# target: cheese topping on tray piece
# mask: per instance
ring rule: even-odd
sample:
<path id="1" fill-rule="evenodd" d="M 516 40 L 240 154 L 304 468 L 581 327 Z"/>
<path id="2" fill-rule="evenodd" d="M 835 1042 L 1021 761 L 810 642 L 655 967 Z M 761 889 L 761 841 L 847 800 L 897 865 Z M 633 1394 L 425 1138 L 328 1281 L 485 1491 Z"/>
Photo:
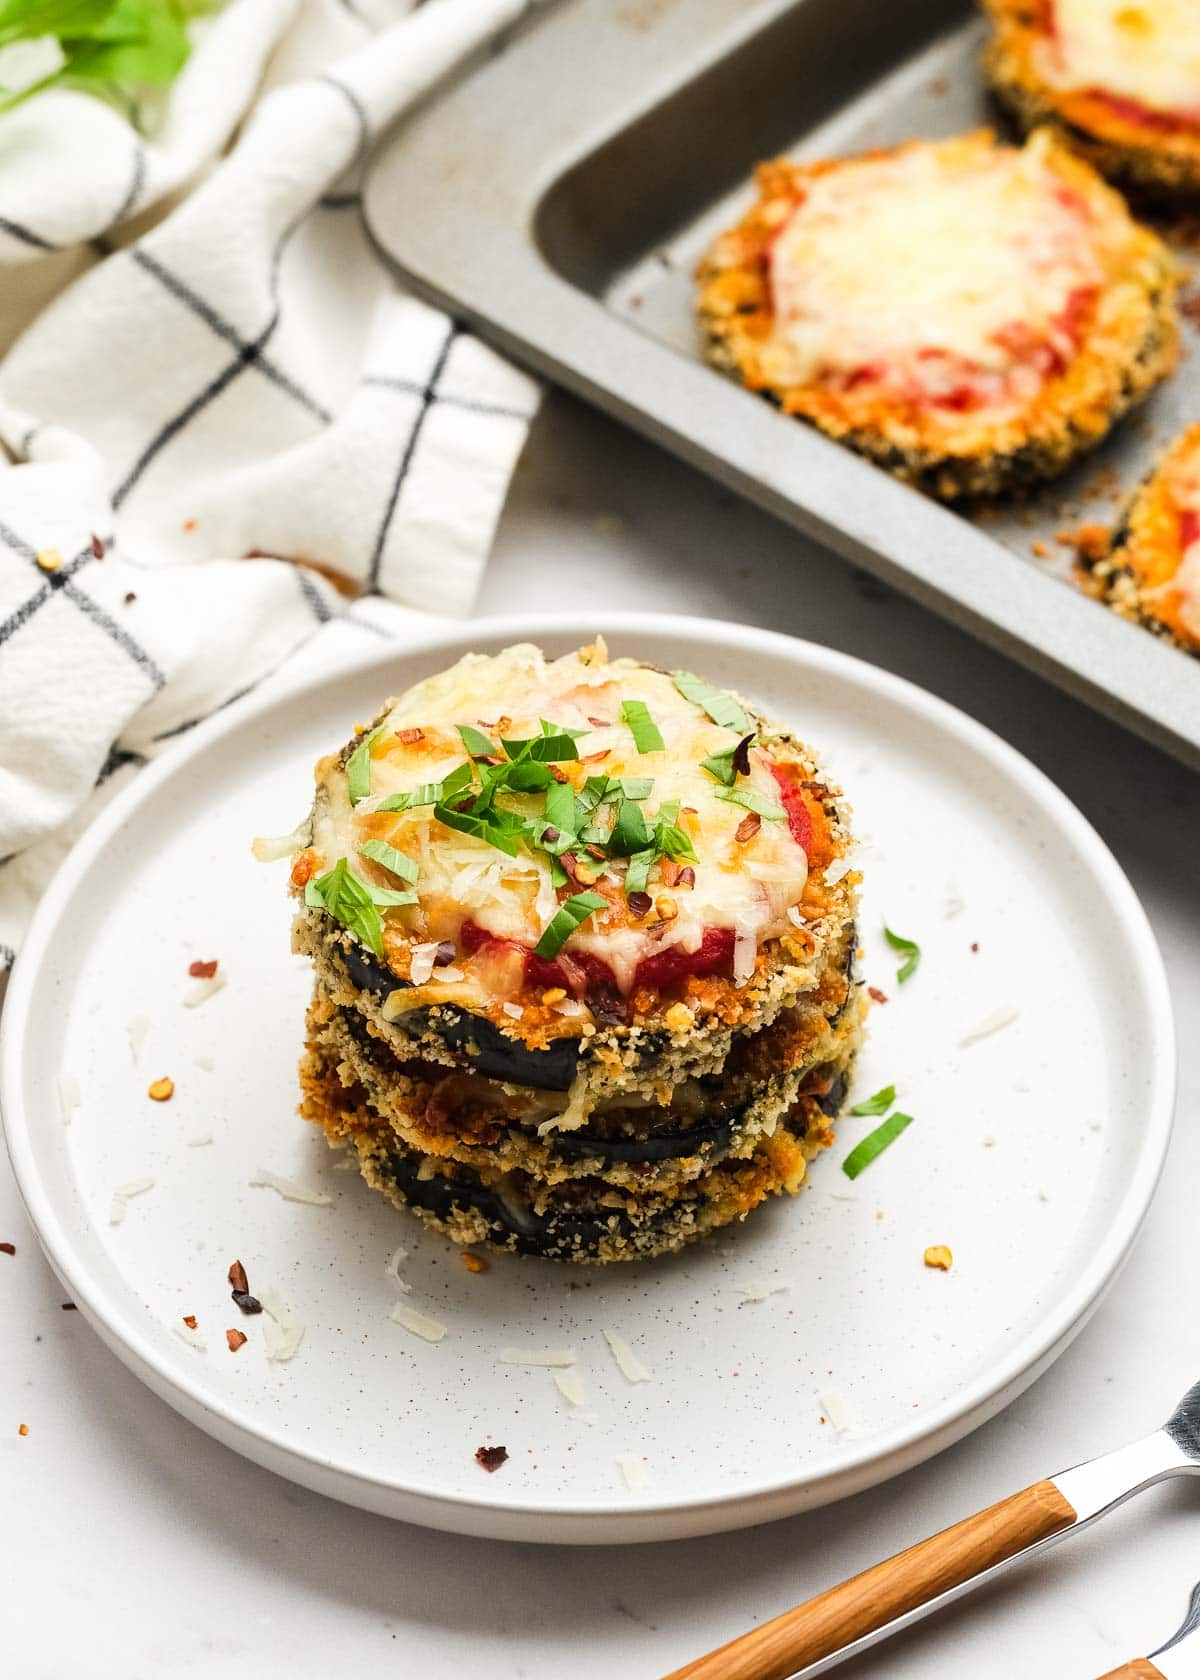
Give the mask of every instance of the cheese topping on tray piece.
<path id="1" fill-rule="evenodd" d="M 310 905 L 340 920 L 398 979 L 385 1014 L 448 1001 L 478 1011 L 506 1009 L 497 1019 L 518 1035 L 527 1009 L 554 1010 L 561 1026 L 578 1032 L 588 1001 L 604 996 L 635 1013 L 648 1011 L 688 978 L 711 976 L 745 984 L 766 941 L 799 938 L 797 919 L 821 897 L 819 877 L 840 847 L 824 808 L 829 795 L 787 739 L 771 734 L 732 697 L 685 673 L 671 674 L 608 654 L 598 645 L 553 661 L 528 644 L 492 657 L 472 655 L 408 692 L 342 754 L 321 763 L 310 843 L 292 873 Z"/>
<path id="2" fill-rule="evenodd" d="M 775 240 L 770 262 L 776 327 L 762 361 L 772 380 L 785 386 L 818 383 L 867 392 L 874 385 L 898 402 L 1010 412 L 1071 359 L 1105 273 L 1088 204 L 1068 191 L 1040 148 L 1017 149 L 953 142 L 860 158 L 812 181 Z"/>
<path id="3" fill-rule="evenodd" d="M 785 158 L 762 164 L 755 175 L 759 199 L 738 224 L 718 237 L 698 266 L 698 312 L 710 359 L 720 368 L 910 482 L 941 497 L 993 494 L 1053 476 L 1095 443 L 1173 367 L 1179 350 L 1174 303 L 1178 269 L 1163 241 L 1133 221 L 1122 199 L 1047 130 L 1017 149 L 984 130 L 939 141 L 918 141 L 849 158 L 797 163 Z"/>
<path id="4" fill-rule="evenodd" d="M 1200 426 L 1191 427 L 1165 454 L 1154 472 L 1135 494 L 1110 547 L 1102 554 L 1085 557 L 1095 587 L 1118 611 L 1169 637 L 1184 649 L 1200 656 Z"/>
<path id="5" fill-rule="evenodd" d="M 1200 7 L 1192 0 L 983 0 L 995 28 L 982 59 L 989 83 L 1027 132 L 1048 125 L 1060 139 L 1106 174 L 1138 194 L 1190 206 L 1200 190 Z"/>
<path id="6" fill-rule="evenodd" d="M 952 142 L 860 158 L 811 180 L 775 240 L 769 265 L 776 321 L 762 364 L 772 384 L 820 384 L 864 394 L 875 388 L 896 403 L 1011 413 L 1073 356 L 1105 272 L 1090 209 L 1051 169 L 1042 146 L 1021 150 Z"/>
<path id="7" fill-rule="evenodd" d="M 1112 101 L 1116 113 L 1126 118 L 1200 129 L 1200 5 L 1191 0 L 1044 0 L 1043 26 L 1034 50 L 1033 65 L 1049 86 L 1063 92 L 1077 92 Z"/>

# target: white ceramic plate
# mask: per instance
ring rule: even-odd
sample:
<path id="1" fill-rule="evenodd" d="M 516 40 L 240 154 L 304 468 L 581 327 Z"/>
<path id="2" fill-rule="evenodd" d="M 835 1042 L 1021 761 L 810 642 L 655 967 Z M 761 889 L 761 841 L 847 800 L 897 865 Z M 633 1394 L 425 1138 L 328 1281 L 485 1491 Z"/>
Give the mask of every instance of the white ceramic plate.
<path id="1" fill-rule="evenodd" d="M 1130 886 L 1093 830 L 1047 779 L 987 731 L 916 688 L 841 655 L 769 633 L 684 619 L 606 615 L 467 625 L 271 704 L 247 704 L 203 725 L 113 803 L 67 860 L 41 907 L 8 989 L 0 1069 L 9 1148 L 27 1206 L 52 1263 L 99 1334 L 156 1393 L 236 1451 L 322 1492 L 416 1522 L 488 1536 L 577 1542 L 663 1539 L 747 1525 L 841 1497 L 912 1466 L 991 1416 L 1039 1374 L 1078 1331 L 1123 1261 L 1150 1200 L 1169 1137 L 1174 1061 L 1171 1013 L 1159 954 Z M 474 648 L 487 652 L 534 634 L 552 652 L 576 646 L 602 628 L 614 650 L 698 670 L 753 697 L 819 747 L 851 796 L 863 845 L 865 969 L 891 1001 L 874 1011 L 855 1096 L 894 1081 L 915 1124 L 852 1185 L 839 1162 L 875 1121 L 847 1119 L 803 1194 L 670 1261 L 595 1270 L 506 1257 L 471 1276 L 457 1251 L 370 1192 L 294 1114 L 307 969 L 289 953 L 285 866 L 253 863 L 250 837 L 289 831 L 308 806 L 312 764 L 391 694 Z M 307 1328 L 290 1364 L 265 1360 L 262 1319 L 242 1319 L 230 1301 L 225 1271 L 237 1256 L 255 1287 L 278 1290 Z M 581 1415 L 560 1396 L 549 1371 L 498 1362 L 505 1346 L 575 1348 L 589 1403 Z M 401 1242 L 410 1302 L 446 1323 L 446 1339 L 430 1346 L 388 1320 L 399 1294 L 384 1265 Z M 259 1165 L 328 1191 L 331 1206 L 301 1206 L 248 1183 Z M 201 1008 L 183 1008 L 189 960 L 218 957 L 229 984 Z M 883 919 L 923 947 L 920 972 L 898 988 Z M 614 1366 L 602 1326 L 623 1334 L 653 1375 L 631 1386 Z M 152 1176 L 118 1226 L 109 1224 L 115 1186 Z M 78 1080 L 82 1099 L 68 1126 L 60 1115 L 59 1072 Z M 969 1046 L 960 1041 L 983 1019 L 1016 1008 L 1016 1020 Z M 489 1475 L 473 1459 L 481 1443 L 506 1445 L 509 1462 Z M 955 1252 L 949 1274 L 925 1269 L 922 1251 L 941 1242 Z M 616 1461 L 626 1453 L 644 1459 L 645 1487 L 629 1489 Z M 177 1083 L 170 1103 L 147 1100 L 148 1081 L 166 1073 Z M 139 1015 L 152 1023 L 135 1065 L 126 1028 Z M 195 1313 L 207 1351 L 183 1345 L 181 1316 Z M 741 1291 L 760 1282 L 787 1288 L 749 1304 Z M 250 1335 L 236 1355 L 224 1343 L 230 1325 Z"/>

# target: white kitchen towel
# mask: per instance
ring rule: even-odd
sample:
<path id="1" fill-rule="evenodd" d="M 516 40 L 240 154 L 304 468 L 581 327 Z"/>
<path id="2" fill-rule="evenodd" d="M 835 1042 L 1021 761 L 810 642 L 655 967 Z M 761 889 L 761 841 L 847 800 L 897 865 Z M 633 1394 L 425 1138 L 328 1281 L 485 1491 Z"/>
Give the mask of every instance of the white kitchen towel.
<path id="1" fill-rule="evenodd" d="M 235 698 L 291 658 L 324 665 L 322 638 L 402 633 L 407 612 L 464 614 L 472 603 L 503 498 L 539 394 L 535 384 L 435 310 L 404 294 L 372 249 L 362 224 L 356 172 L 377 134 L 422 93 L 524 11 L 526 0 L 433 0 L 331 68 L 277 85 L 257 104 L 234 151 L 154 230 L 87 273 L 45 311 L 0 364 L 0 435 L 13 460 L 0 471 L 0 971 L 10 961 L 33 903 L 66 845 L 120 780 L 204 715 Z M 350 591 L 364 592 L 334 631 Z"/>

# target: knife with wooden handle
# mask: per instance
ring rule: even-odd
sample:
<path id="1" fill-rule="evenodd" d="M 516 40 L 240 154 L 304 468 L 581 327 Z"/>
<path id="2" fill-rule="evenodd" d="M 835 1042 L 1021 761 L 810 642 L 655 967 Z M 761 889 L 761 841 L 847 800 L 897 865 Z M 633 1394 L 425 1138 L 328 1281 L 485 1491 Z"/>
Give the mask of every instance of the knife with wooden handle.
<path id="1" fill-rule="evenodd" d="M 1031 1557 L 1091 1523 L 1143 1489 L 1176 1475 L 1200 1473 L 1200 1387 L 1198 1383 L 1185 1395 L 1166 1424 L 1151 1436 L 1042 1481 L 923 1541 L 672 1672 L 665 1680 L 810 1680 L 940 1608 L 1019 1561 Z M 1148 1659 L 1137 1659 L 1104 1680 L 1200 1680 L 1200 1640 L 1176 1654 L 1200 1624 L 1200 1606 L 1194 1593 L 1188 1619 L 1173 1640 L 1152 1656 L 1165 1659 L 1157 1666 Z"/>

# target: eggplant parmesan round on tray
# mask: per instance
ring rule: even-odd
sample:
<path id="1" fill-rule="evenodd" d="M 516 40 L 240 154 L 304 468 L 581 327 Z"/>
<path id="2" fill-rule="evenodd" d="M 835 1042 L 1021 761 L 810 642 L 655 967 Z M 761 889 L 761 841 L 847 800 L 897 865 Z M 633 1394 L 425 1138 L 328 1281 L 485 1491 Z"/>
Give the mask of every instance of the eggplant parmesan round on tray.
<path id="1" fill-rule="evenodd" d="M 984 0 L 995 30 L 984 56 L 985 73 L 997 94 L 1027 130 L 1048 122 L 1106 175 L 1133 189 L 1182 202 L 1200 197 L 1200 9 L 1195 0 Z"/>
<path id="2" fill-rule="evenodd" d="M 772 1193 L 799 1189 L 809 1160 L 830 1142 L 862 1031 L 863 996 L 854 972 L 856 883 L 845 804 L 806 746 L 703 678 L 609 657 L 602 642 L 550 662 L 531 644 L 465 660 L 416 686 L 317 768 L 315 801 L 290 872 L 301 905 L 293 937 L 316 971 L 301 1078 L 302 1111 L 336 1147 L 353 1147 L 366 1181 L 454 1239 L 568 1260 L 608 1261 L 661 1254 L 743 1216 Z"/>
<path id="3" fill-rule="evenodd" d="M 801 164 L 781 158 L 757 170 L 758 202 L 738 225 L 718 238 L 698 267 L 699 315 L 710 358 L 717 366 L 902 478 L 940 497 L 992 494 L 1055 475 L 1104 436 L 1117 419 L 1172 370 L 1177 357 L 1176 266 L 1164 243 L 1132 219 L 1122 199 L 1086 164 L 1044 132 L 1015 149 L 984 130 L 938 142 L 917 141 L 852 158 Z"/>
<path id="4" fill-rule="evenodd" d="M 1134 494 L 1109 543 L 1100 551 L 1081 554 L 1088 586 L 1118 612 L 1200 657 L 1200 427 L 1197 423 L 1167 450 L 1151 475 Z"/>

